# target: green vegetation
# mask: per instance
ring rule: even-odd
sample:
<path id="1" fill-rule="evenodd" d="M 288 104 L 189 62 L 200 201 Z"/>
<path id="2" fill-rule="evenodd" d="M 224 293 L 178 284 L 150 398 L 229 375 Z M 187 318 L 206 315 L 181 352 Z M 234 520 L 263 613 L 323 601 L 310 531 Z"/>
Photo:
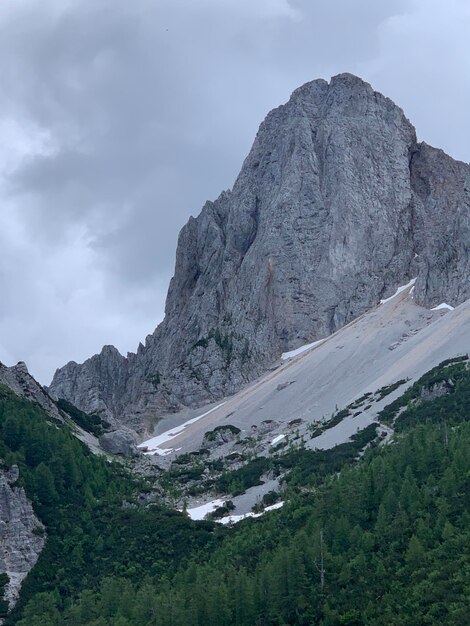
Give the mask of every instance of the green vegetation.
<path id="1" fill-rule="evenodd" d="M 325 426 L 324 430 L 330 429 L 339 424 L 342 420 L 351 415 L 351 411 L 350 411 L 349 407 L 346 408 L 339 411 L 329 420 Z"/>
<path id="2" fill-rule="evenodd" d="M 150 383 L 157 389 L 161 382 L 161 376 L 158 370 L 154 373 L 156 374 L 151 374 L 147 375 L 146 380 L 146 381 Z"/>
<path id="3" fill-rule="evenodd" d="M 314 486 L 322 483 L 325 477 L 334 474 L 356 460 L 357 456 L 362 449 L 376 439 L 376 428 L 378 424 L 374 423 L 353 436 L 350 441 L 326 450 L 314 450 L 302 449 L 294 450 L 284 456 L 273 460 L 279 471 L 291 470 L 286 479 L 287 485 L 299 487 Z"/>
<path id="4" fill-rule="evenodd" d="M 271 466 L 271 460 L 265 457 L 259 457 L 248 463 L 242 467 L 234 471 L 223 473 L 221 477 L 216 481 L 216 486 L 219 491 L 223 493 L 230 493 L 235 496 L 243 493 L 249 488 L 263 484 L 261 477 Z"/>
<path id="5" fill-rule="evenodd" d="M 287 484 L 299 486 L 310 486 L 327 475 L 340 470 L 345 464 L 353 462 L 359 453 L 365 446 L 376 438 L 376 424 L 374 423 L 352 437 L 350 442 L 339 445 L 332 449 L 315 451 L 302 448 L 296 448 L 282 455 L 270 458 L 260 457 L 254 459 L 238 469 L 230 472 L 224 472 L 215 482 L 216 489 L 223 493 L 230 493 L 234 496 L 242 494 L 249 488 L 263 484 L 262 475 L 270 471 L 276 476 L 287 474 L 285 478 Z"/>
<path id="6" fill-rule="evenodd" d="M 252 508 L 253 513 L 258 513 L 263 512 L 265 508 L 274 504 L 281 500 L 281 494 L 276 491 L 270 491 L 263 496 L 260 502 L 256 503 Z"/>
<path id="7" fill-rule="evenodd" d="M 230 431 L 233 435 L 237 435 L 241 432 L 240 428 L 230 424 L 225 424 L 227 425 L 222 425 L 217 427 L 212 430 L 205 433 L 204 438 L 207 441 L 215 441 L 218 433 L 226 431 Z"/>
<path id="8" fill-rule="evenodd" d="M 224 517 L 229 515 L 235 508 L 235 506 L 231 500 L 227 500 L 224 505 L 219 507 L 212 512 L 207 515 L 206 519 L 216 520 Z"/>
<path id="9" fill-rule="evenodd" d="M 351 408 L 356 408 L 360 406 L 369 398 L 373 395 L 372 392 L 368 392 L 366 393 L 351 404 Z"/>
<path id="10" fill-rule="evenodd" d="M 99 592 L 83 594 L 78 603 L 57 620 L 45 624 L 161 626 L 206 625 L 325 625 L 416 626 L 428 624 L 465 625 L 469 622 L 470 523 L 469 504 L 470 470 L 470 424 L 463 422 L 460 408 L 455 414 L 454 407 L 462 407 L 470 402 L 468 388 L 470 373 L 464 370 L 452 393 L 427 403 L 429 415 L 433 416 L 436 402 L 442 407 L 448 402 L 446 413 L 447 437 L 443 438 L 443 424 L 433 417 L 429 421 L 424 413 L 407 426 L 396 445 L 370 450 L 361 462 L 343 468 L 340 474 L 311 477 L 308 482 L 317 485 L 313 492 L 300 492 L 281 510 L 258 520 L 250 520 L 237 527 L 209 557 L 197 556 L 172 578 L 156 587 L 147 582 L 137 586 L 124 579 L 105 580 Z M 53 611 L 53 597 L 48 595 L 49 606 Z"/>
<path id="11" fill-rule="evenodd" d="M 438 385 L 442 385 L 449 394 L 456 391 L 463 380 L 467 380 L 468 374 L 468 365 L 467 367 L 468 356 L 466 355 L 450 359 L 444 361 L 428 372 L 409 388 L 405 393 L 383 409 L 379 415 L 380 421 L 392 425 L 398 414 L 406 408 L 411 409 L 416 408 L 422 400 L 423 396 L 423 391 L 431 392 Z M 464 392 L 461 396 L 465 397 Z"/>
<path id="12" fill-rule="evenodd" d="M 282 456 L 254 460 L 238 470 L 224 473 L 217 484 L 227 492 L 255 485 L 267 471 L 285 476 L 287 488 L 285 507 L 258 519 L 249 519 L 231 529 L 215 530 L 211 522 L 192 523 L 179 514 L 155 508 L 158 519 L 144 517 L 153 509 L 121 508 L 122 499 L 130 498 L 131 482 L 120 467 L 111 466 L 84 452 L 83 446 L 73 450 L 92 496 L 78 503 L 82 533 L 71 534 L 62 502 L 67 498 L 52 464 L 39 457 L 33 469 L 23 459 L 22 474 L 26 485 L 28 472 L 40 472 L 35 485 L 41 495 L 35 504 L 45 517 L 55 495 L 45 471 L 37 469 L 42 462 L 52 472 L 56 494 L 55 513 L 65 520 L 65 535 L 54 534 L 54 520 L 48 519 L 49 541 L 57 535 L 56 552 L 48 551 L 50 567 L 45 569 L 43 556 L 38 564 L 42 579 L 33 571 L 25 591 L 21 617 L 9 621 L 17 626 L 304 626 L 430 626 L 435 624 L 466 626 L 470 621 L 470 422 L 470 371 L 465 359 L 449 361 L 430 371 L 384 411 L 399 433 L 391 446 L 377 446 L 376 423 L 354 436 L 351 441 L 327 451 L 292 449 Z M 4 426 L 11 415 L 1 412 L 2 444 L 1 456 L 18 454 L 18 428 Z M 107 558 L 96 554 L 100 536 L 108 544 Z M 43 427 L 61 437 L 66 433 L 41 421 Z M 279 496 L 275 492 L 266 495 L 265 505 Z M 24 440 L 23 457 L 34 440 Z M 68 570 L 67 559 L 76 573 L 75 579 Z M 74 553 L 78 541 L 83 553 Z M 366 448 L 364 455 L 358 461 L 358 453 Z"/>
<path id="13" fill-rule="evenodd" d="M 382 387 L 377 393 L 377 400 L 381 400 L 385 397 L 390 394 L 397 389 L 402 385 L 406 383 L 407 381 L 406 379 L 402 379 L 392 384 Z"/>
<path id="14" fill-rule="evenodd" d="M 194 462 L 198 460 L 202 457 L 207 455 L 210 452 L 207 450 L 197 450 L 187 453 L 183 454 L 175 458 L 172 465 L 183 465 Z"/>
<path id="15" fill-rule="evenodd" d="M 106 429 L 110 427 L 109 423 L 101 419 L 100 416 L 93 414 L 88 414 L 80 410 L 65 399 L 59 399 L 57 403 L 58 408 L 67 414 L 74 422 L 85 430 L 99 437 Z"/>
<path id="16" fill-rule="evenodd" d="M 0 457 L 8 467 L 16 463 L 20 469 L 19 484 L 24 487 L 39 517 L 47 529 L 47 541 L 38 561 L 23 585 L 20 603 L 6 623 L 14 624 L 27 601 L 41 596 L 41 592 L 52 592 L 56 608 L 61 609 L 84 588 L 94 589 L 104 576 L 125 576 L 141 582 L 147 577 L 157 580 L 170 572 L 193 551 L 216 539 L 225 530 L 208 523 L 196 524 L 181 514 L 158 506 L 144 507 L 133 504 L 136 494 L 146 486 L 133 479 L 121 465 L 94 455 L 72 435 L 67 424 L 52 423 L 39 406 L 17 397 L 7 388 L 0 384 Z M 35 626 L 42 623 L 37 619 L 28 623 Z"/>

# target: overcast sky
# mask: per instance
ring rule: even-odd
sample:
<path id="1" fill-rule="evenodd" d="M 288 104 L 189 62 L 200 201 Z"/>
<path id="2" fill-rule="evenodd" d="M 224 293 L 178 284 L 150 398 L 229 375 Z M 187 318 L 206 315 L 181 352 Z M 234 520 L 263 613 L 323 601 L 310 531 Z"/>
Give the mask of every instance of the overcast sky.
<path id="1" fill-rule="evenodd" d="M 261 122 L 269 110 L 287 100 L 292 90 L 307 81 L 347 71 L 358 74 L 400 105 L 417 128 L 419 138 L 444 149 L 456 158 L 470 161 L 470 2 L 464 0 L 155 0 L 1 0 L 0 5 L 0 360 L 8 365 L 23 359 L 40 382 L 48 384 L 55 369 L 70 360 L 82 361 L 110 342 L 124 352 L 133 351 L 161 319 L 168 282 L 172 274 L 177 234 L 190 215 L 197 215 L 206 199 L 215 199 L 223 189 L 231 187 Z"/>

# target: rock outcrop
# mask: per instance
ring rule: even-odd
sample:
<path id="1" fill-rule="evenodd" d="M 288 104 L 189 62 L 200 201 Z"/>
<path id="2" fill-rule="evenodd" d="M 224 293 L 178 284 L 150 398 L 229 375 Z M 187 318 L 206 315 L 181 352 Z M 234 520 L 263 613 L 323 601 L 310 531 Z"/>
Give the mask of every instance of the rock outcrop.
<path id="1" fill-rule="evenodd" d="M 0 363 L 0 384 L 4 384 L 19 396 L 31 401 L 36 402 L 48 415 L 62 422 L 63 418 L 58 408 L 47 392 L 29 373 L 26 364 L 21 361 L 14 366 L 8 367 Z"/>
<path id="2" fill-rule="evenodd" d="M 74 398 L 73 404 L 91 414 L 97 414 L 113 424 L 115 409 L 115 399 L 119 397 L 126 386 L 129 378 L 129 361 L 113 346 L 104 346 L 100 354 L 94 356 L 81 366 L 71 361 L 66 367 L 66 374 L 61 376 L 60 369 L 56 374 L 60 384 L 53 383 L 50 389 L 54 396 L 70 400 Z"/>
<path id="3" fill-rule="evenodd" d="M 63 397 L 88 412 L 98 412 L 137 424 L 183 405 L 197 405 L 230 394 L 263 372 L 282 352 L 328 335 L 369 309 L 414 277 L 416 302 L 429 307 L 445 302 L 455 306 L 470 297 L 470 167 L 423 143 L 417 143 L 415 130 L 399 107 L 354 75 L 342 74 L 328 81 L 316 80 L 297 89 L 286 104 L 272 111 L 261 125 L 257 137 L 232 190 L 224 192 L 215 202 L 207 202 L 197 218 L 191 218 L 179 235 L 175 273 L 169 287 L 164 321 L 137 351 L 125 358 L 110 346 L 81 366 L 71 362 L 56 372 L 50 388 L 52 395 Z"/>
<path id="4" fill-rule="evenodd" d="M 93 453 L 102 455 L 103 451 L 99 446 L 97 438 L 90 432 L 81 427 L 72 416 L 59 409 L 56 403 L 51 397 L 46 389 L 42 386 L 30 375 L 24 362 L 19 362 L 16 366 L 8 367 L 0 363 L 0 383 L 8 387 L 14 393 L 20 397 L 37 404 L 54 420 L 61 422 L 69 421 L 70 426 L 73 421 L 72 433 L 79 439 L 88 446 Z M 135 431 L 133 436 L 136 437 Z"/>
<path id="5" fill-rule="evenodd" d="M 104 434 L 99 439 L 99 444 L 103 450 L 110 453 L 127 457 L 131 457 L 137 455 L 138 453 L 137 447 L 138 439 L 135 432 L 128 428 L 122 427 L 118 429 Z"/>
<path id="6" fill-rule="evenodd" d="M 202 443 L 201 448 L 210 449 L 232 442 L 238 439 L 241 431 L 239 428 L 232 425 L 223 425 L 225 426 L 220 426 L 212 430 L 205 433 Z"/>
<path id="7" fill-rule="evenodd" d="M 4 597 L 8 601 L 10 610 L 17 601 L 22 582 L 37 561 L 45 542 L 45 530 L 43 525 L 35 515 L 31 503 L 27 498 L 23 488 L 15 485 L 19 475 L 18 466 L 13 466 L 8 470 L 0 469 L 0 573 L 6 573 L 9 579 Z"/>

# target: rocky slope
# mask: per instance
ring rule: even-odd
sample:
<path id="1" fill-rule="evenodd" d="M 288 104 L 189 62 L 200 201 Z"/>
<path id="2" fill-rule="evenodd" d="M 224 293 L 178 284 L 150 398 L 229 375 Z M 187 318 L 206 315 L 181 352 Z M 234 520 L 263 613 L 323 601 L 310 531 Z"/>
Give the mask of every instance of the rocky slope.
<path id="1" fill-rule="evenodd" d="M 0 384 L 6 385 L 16 394 L 26 399 L 37 403 L 52 417 L 59 420 L 63 419 L 58 408 L 47 392 L 29 373 L 26 364 L 21 361 L 14 366 L 8 367 L 0 362 Z"/>
<path id="2" fill-rule="evenodd" d="M 136 433 L 127 428 L 119 428 L 115 431 L 107 432 L 104 441 L 110 442 L 110 451 L 105 445 L 101 446 L 96 436 L 89 430 L 81 426 L 74 419 L 67 411 L 59 409 L 58 405 L 51 397 L 46 389 L 29 374 L 26 364 L 20 361 L 16 365 L 9 367 L 0 362 L 0 383 L 10 388 L 16 395 L 37 404 L 54 420 L 61 422 L 67 422 L 73 434 L 87 445 L 93 453 L 100 454 L 107 451 L 120 454 L 131 453 L 131 446 L 135 444 Z M 117 424 L 111 423 L 108 429 L 112 429 Z M 119 447 L 118 441 L 120 441 L 121 447 Z"/>
<path id="3" fill-rule="evenodd" d="M 233 480 L 219 481 L 224 472 L 236 472 L 252 462 L 254 466 L 295 449 L 326 450 L 348 445 L 358 437 L 362 442 L 356 453 L 373 438 L 383 444 L 393 436 L 392 422 L 383 422 L 382 412 L 412 387 L 424 375 L 443 362 L 453 359 L 468 363 L 470 351 L 470 299 L 450 312 L 446 307 L 430 310 L 415 304 L 413 284 L 409 284 L 403 290 L 318 343 L 307 345 L 299 354 L 285 353 L 280 366 L 264 375 L 224 401 L 198 409 L 189 409 L 164 417 L 158 425 L 153 437 L 143 442 L 140 447 L 150 461 L 159 467 L 168 469 L 173 485 L 180 489 L 180 506 L 185 500 L 191 515 L 210 503 L 229 499 L 235 509 L 230 513 L 238 520 L 271 491 L 282 491 L 283 478 L 271 473 L 271 465 L 267 462 L 260 483 L 256 481 L 242 493 L 240 489 L 224 491 Z M 450 385 L 441 381 L 423 390 L 419 400 L 426 401 L 447 393 Z M 246 466 L 243 475 L 250 475 Z"/>
<path id="4" fill-rule="evenodd" d="M 401 285 L 416 277 L 415 302 L 428 307 L 444 302 L 457 306 L 470 296 L 469 270 L 470 212 L 470 167 L 417 140 L 415 130 L 398 106 L 355 76 L 342 74 L 328 81 L 316 80 L 297 89 L 286 104 L 272 111 L 262 123 L 252 148 L 231 191 L 224 192 L 215 202 L 207 202 L 198 218 L 191 218 L 179 235 L 175 273 L 168 291 L 165 320 L 137 351 L 125 358 L 110 346 L 81 365 L 72 362 L 56 372 L 50 388 L 52 395 L 65 398 L 84 410 L 143 425 L 156 416 L 183 406 L 196 406 L 234 392 L 267 369 L 283 351 L 330 334 L 377 304 Z"/>
<path id="5" fill-rule="evenodd" d="M 34 513 L 31 502 L 27 498 L 23 488 L 15 485 L 19 475 L 18 466 L 13 466 L 9 471 L 0 468 L 0 573 L 7 573 L 9 580 L 6 589 L 5 598 L 9 603 L 10 610 L 18 598 L 20 588 L 23 580 L 35 564 L 44 545 L 45 541 L 44 527 Z"/>
<path id="6" fill-rule="evenodd" d="M 224 402 L 167 416 L 159 423 L 153 438 L 143 443 L 142 448 L 161 456 L 168 462 L 180 455 L 202 448 L 210 450 L 212 457 L 226 456 L 237 448 L 238 441 L 260 434 L 265 453 L 274 438 L 297 431 L 307 437 L 307 446 L 322 448 L 340 443 L 375 420 L 378 412 L 414 383 L 418 378 L 446 359 L 470 353 L 470 299 L 453 310 L 428 310 L 416 304 L 412 285 L 399 294 L 358 318 L 321 342 L 292 357 L 285 358 L 279 367 L 267 373 Z M 369 398 L 355 418 L 346 419 L 320 437 L 308 437 L 308 430 L 365 395 Z M 389 388 L 401 380 L 395 394 L 391 392 L 379 400 L 374 400 L 373 395 L 382 388 Z M 229 429 L 235 429 L 236 437 L 223 437 Z M 219 434 L 212 437 L 211 446 L 207 440 L 207 433 Z"/>

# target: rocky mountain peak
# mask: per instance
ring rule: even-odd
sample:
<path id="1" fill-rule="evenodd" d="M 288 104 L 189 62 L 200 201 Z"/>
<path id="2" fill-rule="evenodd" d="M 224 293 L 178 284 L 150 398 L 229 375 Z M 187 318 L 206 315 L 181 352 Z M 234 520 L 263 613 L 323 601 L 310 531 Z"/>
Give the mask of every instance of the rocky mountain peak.
<path id="1" fill-rule="evenodd" d="M 232 393 L 269 367 L 281 352 L 330 334 L 395 291 L 396 287 L 416 277 L 415 296 L 419 303 L 429 307 L 444 301 L 455 306 L 470 296 L 468 280 L 470 227 L 469 212 L 470 167 L 425 144 L 417 143 L 415 130 L 400 108 L 356 76 L 342 73 L 328 81 L 314 80 L 295 90 L 287 103 L 270 112 L 263 123 L 232 189 L 205 204 L 198 217 L 190 219 L 179 235 L 175 272 L 169 288 L 164 321 L 137 352 L 125 358 L 108 347 L 81 365 L 69 364 L 57 372 L 50 388 L 53 394 L 67 399 L 88 412 L 99 412 L 138 424 L 182 405 L 196 405 Z"/>
<path id="2" fill-rule="evenodd" d="M 114 358 L 118 360 L 122 359 L 123 357 L 122 356 L 116 347 L 112 345 L 104 345 L 101 351 L 101 356 L 103 356 L 107 358 Z"/>
<path id="3" fill-rule="evenodd" d="M 15 365 L 17 366 L 13 366 L 16 371 L 20 373 L 26 374 L 30 374 L 29 373 L 26 363 L 22 361 L 20 361 Z"/>

